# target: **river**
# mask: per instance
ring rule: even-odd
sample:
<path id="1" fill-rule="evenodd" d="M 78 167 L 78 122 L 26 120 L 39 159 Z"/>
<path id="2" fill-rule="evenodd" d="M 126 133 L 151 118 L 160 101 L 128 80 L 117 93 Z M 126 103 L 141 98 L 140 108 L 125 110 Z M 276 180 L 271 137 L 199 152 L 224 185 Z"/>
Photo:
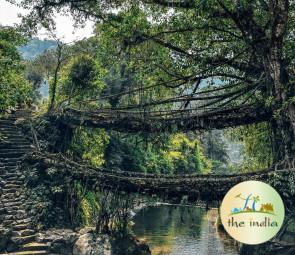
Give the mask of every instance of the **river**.
<path id="1" fill-rule="evenodd" d="M 142 209 L 134 216 L 133 220 L 134 222 L 133 231 L 137 238 L 146 242 L 149 246 L 152 252 L 152 255 L 217 255 L 237 255 L 239 254 L 236 246 L 233 240 L 222 231 L 218 231 L 216 227 L 217 211 L 216 209 L 211 209 L 208 211 L 200 207 L 193 207 L 166 205 L 158 205 L 156 206 L 149 206 Z"/>

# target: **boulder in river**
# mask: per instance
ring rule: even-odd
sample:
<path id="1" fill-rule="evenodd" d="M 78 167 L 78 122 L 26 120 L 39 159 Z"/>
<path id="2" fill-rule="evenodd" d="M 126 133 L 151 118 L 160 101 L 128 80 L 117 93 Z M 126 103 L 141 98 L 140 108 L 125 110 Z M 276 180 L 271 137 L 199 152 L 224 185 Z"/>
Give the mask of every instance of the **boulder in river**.
<path id="1" fill-rule="evenodd" d="M 86 233 L 82 235 L 81 235 L 78 239 L 74 245 L 73 251 L 73 255 L 111 255 L 111 250 L 108 238 L 102 237 L 96 237 L 96 235 L 92 233 Z"/>

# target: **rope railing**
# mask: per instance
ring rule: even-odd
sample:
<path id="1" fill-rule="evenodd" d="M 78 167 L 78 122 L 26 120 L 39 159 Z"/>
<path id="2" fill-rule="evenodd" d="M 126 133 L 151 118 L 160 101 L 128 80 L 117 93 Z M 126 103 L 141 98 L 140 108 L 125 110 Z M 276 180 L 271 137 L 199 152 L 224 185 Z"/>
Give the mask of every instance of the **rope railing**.
<path id="1" fill-rule="evenodd" d="M 187 180 L 196 179 L 202 179 L 207 180 L 211 178 L 223 179 L 226 178 L 235 178 L 251 176 L 256 175 L 266 174 L 275 169 L 276 172 L 286 170 L 286 166 L 285 162 L 279 163 L 270 168 L 266 169 L 262 169 L 257 171 L 241 173 L 223 174 L 202 174 L 198 173 L 186 174 L 170 174 L 146 173 L 131 171 L 125 171 L 112 169 L 108 169 L 104 167 L 94 168 L 82 162 L 80 163 L 75 162 L 62 154 L 46 154 L 38 152 L 35 152 L 28 157 L 35 157 L 42 160 L 47 160 L 51 162 L 59 163 L 64 164 L 68 166 L 72 169 L 79 172 L 83 169 L 87 169 L 87 171 L 93 174 L 99 174 L 111 176 L 119 178 L 133 178 L 142 179 L 149 180 L 147 179 L 160 180 L 182 180 L 189 179 Z M 293 164 L 289 164 L 288 170 L 295 170 L 295 164 L 294 166 L 295 159 L 291 159 Z M 292 167 L 289 166 L 292 165 Z"/>

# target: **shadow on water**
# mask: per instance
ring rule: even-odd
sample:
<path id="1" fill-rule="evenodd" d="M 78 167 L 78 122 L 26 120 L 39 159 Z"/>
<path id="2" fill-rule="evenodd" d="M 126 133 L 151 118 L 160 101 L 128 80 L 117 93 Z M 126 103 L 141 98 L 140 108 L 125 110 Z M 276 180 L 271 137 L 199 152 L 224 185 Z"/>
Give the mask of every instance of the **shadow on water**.
<path id="1" fill-rule="evenodd" d="M 217 210 L 212 209 L 206 212 L 206 210 L 199 207 L 189 207 L 179 206 L 162 205 L 147 207 L 138 212 L 134 219 L 135 224 L 133 228 L 134 233 L 140 240 L 144 240 L 149 245 L 153 255 L 194 255 L 219 254 L 234 255 L 239 254 L 236 246 L 233 240 L 226 235 L 225 233 L 217 231 L 216 223 L 217 215 Z"/>

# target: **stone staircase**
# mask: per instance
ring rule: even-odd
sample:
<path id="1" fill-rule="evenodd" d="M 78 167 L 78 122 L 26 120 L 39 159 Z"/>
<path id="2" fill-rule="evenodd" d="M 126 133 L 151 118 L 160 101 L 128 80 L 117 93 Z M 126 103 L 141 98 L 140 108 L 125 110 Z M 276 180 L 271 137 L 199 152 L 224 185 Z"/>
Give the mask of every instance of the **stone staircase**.
<path id="1" fill-rule="evenodd" d="M 37 254 L 49 254 L 46 249 L 48 248 L 46 243 L 40 243 L 36 242 L 36 232 L 31 226 L 31 219 L 25 208 L 26 198 L 23 191 L 24 189 L 23 178 L 22 173 L 18 170 L 18 165 L 22 157 L 27 153 L 31 152 L 35 148 L 24 137 L 14 123 L 19 119 L 29 117 L 31 113 L 29 111 L 19 110 L 5 118 L 0 118 L 0 227 L 12 229 L 11 235 L 11 239 L 6 250 L 11 252 L 6 254 L 24 255 Z"/>

